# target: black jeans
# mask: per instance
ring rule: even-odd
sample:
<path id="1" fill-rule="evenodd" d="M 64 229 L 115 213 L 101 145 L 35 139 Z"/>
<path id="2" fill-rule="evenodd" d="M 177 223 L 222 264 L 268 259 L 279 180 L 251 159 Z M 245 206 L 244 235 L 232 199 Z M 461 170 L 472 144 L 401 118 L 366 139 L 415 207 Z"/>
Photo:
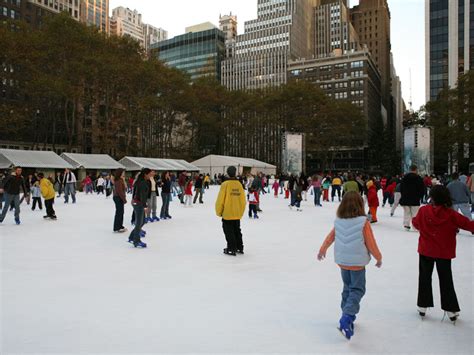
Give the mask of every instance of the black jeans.
<path id="1" fill-rule="evenodd" d="M 161 194 L 162 200 L 162 206 L 160 214 L 160 218 L 170 217 L 169 212 L 169 206 L 171 198 L 171 193 L 162 192 Z"/>
<path id="2" fill-rule="evenodd" d="M 118 196 L 114 196 L 113 199 L 116 208 L 115 213 L 113 230 L 116 232 L 123 228 L 124 208 L 124 203 L 120 197 Z"/>
<path id="3" fill-rule="evenodd" d="M 36 205 L 38 205 L 39 209 L 42 210 L 42 202 L 41 197 L 33 197 L 32 200 L 33 198 L 32 206 L 32 210 L 35 210 L 36 209 Z"/>
<path id="4" fill-rule="evenodd" d="M 255 204 L 249 204 L 249 213 L 248 211 L 249 217 L 256 216 L 257 216 L 257 205 Z"/>
<path id="5" fill-rule="evenodd" d="M 199 203 L 203 204 L 203 189 L 201 188 L 196 188 L 195 190 L 195 194 L 193 202 L 193 204 L 195 204 L 199 196 Z"/>
<path id="6" fill-rule="evenodd" d="M 340 202 L 341 198 L 341 186 L 339 185 L 332 185 L 332 191 L 331 195 L 332 199 L 333 202 L 336 195 L 337 192 L 337 195 Z"/>
<path id="7" fill-rule="evenodd" d="M 432 275 L 435 263 L 439 279 L 441 299 L 441 307 L 444 311 L 455 312 L 459 312 L 460 310 L 454 287 L 451 266 L 451 260 L 447 259 L 431 258 L 419 254 L 419 280 L 418 297 L 417 306 L 426 308 L 434 306 L 432 288 Z"/>
<path id="8" fill-rule="evenodd" d="M 241 230 L 240 225 L 240 220 L 226 220 L 222 219 L 222 225 L 225 236 L 227 243 L 227 249 L 230 251 L 235 251 L 239 250 L 243 251 L 243 243 Z"/>
<path id="9" fill-rule="evenodd" d="M 143 205 L 135 205 L 133 206 L 135 217 L 135 226 L 131 233 L 129 237 L 129 240 L 135 243 L 137 243 L 141 241 L 140 235 L 144 222 L 145 213 Z"/>
<path id="10" fill-rule="evenodd" d="M 48 217 L 52 217 L 55 216 L 55 212 L 53 208 L 54 200 L 54 198 L 51 199 L 43 201 L 45 202 L 46 213 Z"/>

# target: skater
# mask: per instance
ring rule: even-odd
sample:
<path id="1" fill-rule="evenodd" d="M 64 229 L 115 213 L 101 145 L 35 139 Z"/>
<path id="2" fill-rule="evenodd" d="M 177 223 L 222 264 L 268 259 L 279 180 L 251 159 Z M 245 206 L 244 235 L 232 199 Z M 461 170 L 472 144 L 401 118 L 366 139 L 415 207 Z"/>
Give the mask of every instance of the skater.
<path id="1" fill-rule="evenodd" d="M 460 310 L 453 282 L 451 266 L 451 260 L 456 257 L 456 239 L 457 229 L 464 229 L 474 233 L 474 222 L 463 216 L 452 209 L 452 203 L 449 190 L 443 186 L 432 186 L 430 194 L 431 204 L 422 207 L 413 221 L 413 225 L 420 233 L 418 248 L 419 258 L 419 276 L 417 305 L 420 316 L 425 317 L 427 309 L 434 306 L 432 290 L 432 275 L 435 263 L 440 283 L 441 307 L 453 323 L 457 320 Z"/>
<path id="2" fill-rule="evenodd" d="M 317 257 L 320 262 L 326 257 L 327 250 L 335 241 L 335 261 L 341 269 L 342 280 L 344 284 L 341 303 L 342 315 L 339 322 L 339 329 L 348 340 L 354 335 L 354 322 L 360 309 L 360 302 L 366 291 L 366 272 L 365 268 L 369 263 L 372 255 L 376 260 L 376 267 L 380 268 L 382 265 L 382 256 L 379 250 L 370 225 L 365 214 L 364 207 L 364 202 L 360 194 L 353 192 L 348 192 L 344 197 L 337 211 L 337 217 L 332 230 L 325 240 L 321 247 Z"/>
<path id="3" fill-rule="evenodd" d="M 47 178 L 45 178 L 43 173 L 39 173 L 38 176 L 40 180 L 40 186 L 42 197 L 43 195 L 46 210 L 46 214 L 43 219 L 47 219 L 56 220 L 57 218 L 55 212 L 53 208 L 55 196 L 55 191 L 53 183 Z"/>
<path id="4" fill-rule="evenodd" d="M 272 183 L 272 188 L 274 192 L 274 197 L 277 198 L 278 198 L 278 193 L 280 188 L 280 184 L 278 180 L 276 178 L 273 184 Z"/>
<path id="5" fill-rule="evenodd" d="M 169 172 L 164 172 L 162 175 L 162 182 L 161 180 L 162 188 L 161 194 L 162 200 L 162 205 L 160 214 L 160 218 L 166 220 L 166 219 L 170 219 L 172 218 L 169 213 L 169 206 L 171 199 L 171 195 L 172 183 Z"/>
<path id="6" fill-rule="evenodd" d="M 468 185 L 459 180 L 459 176 L 457 172 L 452 175 L 452 181 L 447 185 L 447 189 L 449 190 L 452 201 L 452 207 L 455 211 L 459 211 L 466 217 L 470 220 L 472 220 L 471 207 L 469 204 L 470 198 L 470 193 Z"/>
<path id="7" fill-rule="evenodd" d="M 101 175 L 96 181 L 96 189 L 97 195 L 102 194 L 104 194 L 105 183 L 105 179 Z"/>
<path id="8" fill-rule="evenodd" d="M 377 217 L 377 210 L 379 206 L 379 201 L 377 192 L 377 188 L 375 183 L 374 180 L 369 180 L 367 183 L 368 194 L 367 197 L 369 209 L 369 219 L 370 223 L 376 223 L 378 222 Z"/>
<path id="9" fill-rule="evenodd" d="M 18 225 L 20 224 L 20 190 L 23 190 L 23 193 L 26 193 L 26 188 L 24 180 L 22 176 L 22 167 L 16 167 L 11 175 L 6 176 L 3 182 L 3 186 L 5 203 L 2 212 L 0 216 L 0 223 L 3 222 L 7 213 L 11 203 L 13 203 L 15 211 L 14 214 L 15 223 Z"/>
<path id="10" fill-rule="evenodd" d="M 66 167 L 65 171 L 62 183 L 63 183 L 64 189 L 64 196 L 65 200 L 64 203 L 68 204 L 69 200 L 69 195 L 71 195 L 73 205 L 74 204 L 76 203 L 76 178 L 75 174 L 68 169 Z"/>
<path id="11" fill-rule="evenodd" d="M 104 186 L 105 188 L 106 196 L 107 200 L 112 194 L 113 190 L 113 186 L 111 178 L 108 174 L 105 178 Z"/>
<path id="12" fill-rule="evenodd" d="M 186 181 L 185 189 L 184 194 L 185 192 L 185 206 L 192 206 L 192 200 L 193 194 L 192 190 L 193 186 L 193 183 L 191 179 L 188 179 L 187 183 Z"/>
<path id="13" fill-rule="evenodd" d="M 392 207 L 394 203 L 394 195 L 397 184 L 396 181 L 391 179 L 388 183 L 383 193 L 383 202 L 382 207 L 386 207 L 385 206 L 388 201 L 389 206 Z"/>
<path id="14" fill-rule="evenodd" d="M 187 181 L 187 175 L 186 171 L 184 171 L 179 175 L 178 182 L 179 188 L 179 192 L 178 196 L 180 200 L 180 203 L 183 204 L 186 202 L 184 201 L 185 195 L 185 189 Z"/>
<path id="15" fill-rule="evenodd" d="M 358 193 L 360 192 L 359 188 L 359 184 L 355 181 L 354 176 L 351 174 L 349 174 L 348 177 L 348 181 L 343 184 L 343 195 L 348 192 L 353 191 L 357 192 Z"/>
<path id="16" fill-rule="evenodd" d="M 125 169 L 119 168 L 114 172 L 113 179 L 114 180 L 113 187 L 113 200 L 115 204 L 115 214 L 113 228 L 113 232 L 118 233 L 124 233 L 128 230 L 123 226 L 124 212 L 124 206 L 127 202 L 126 195 L 126 189 L 127 189 L 125 181 Z"/>
<path id="17" fill-rule="evenodd" d="M 391 211 L 390 216 L 393 217 L 395 212 L 395 211 L 399 205 L 401 197 L 401 191 L 400 193 L 401 183 L 399 182 L 397 182 L 394 192 L 394 202 L 391 208 Z"/>
<path id="18" fill-rule="evenodd" d="M 205 203 L 203 201 L 203 188 L 204 178 L 202 174 L 201 174 L 196 178 L 195 183 L 195 194 L 193 202 L 194 205 L 197 201 L 199 196 L 199 203 L 201 204 Z"/>
<path id="19" fill-rule="evenodd" d="M 91 178 L 89 174 L 84 178 L 83 183 L 84 190 L 86 195 L 90 193 L 91 195 L 93 192 L 93 183 Z"/>
<path id="20" fill-rule="evenodd" d="M 322 187 L 321 176 L 317 175 L 314 175 L 312 178 L 312 184 L 314 199 L 314 205 L 318 207 L 322 207 L 321 200 L 321 189 Z"/>
<path id="21" fill-rule="evenodd" d="M 340 176 L 336 174 L 336 175 L 332 180 L 331 185 L 332 183 L 332 190 L 331 195 L 332 201 L 333 203 L 337 192 L 338 198 L 338 200 L 341 201 L 341 192 L 342 180 Z"/>
<path id="22" fill-rule="evenodd" d="M 324 180 L 322 184 L 323 197 L 323 201 L 325 202 L 329 202 L 329 189 L 331 185 L 331 180 L 329 176 L 327 176 Z"/>
<path id="23" fill-rule="evenodd" d="M 257 191 L 251 187 L 248 192 L 249 212 L 248 211 L 249 217 L 250 218 L 254 217 L 252 218 L 258 219 L 257 206 L 259 202 L 259 195 Z"/>
<path id="24" fill-rule="evenodd" d="M 410 223 L 411 223 L 412 218 L 416 217 L 416 215 L 420 207 L 420 204 L 424 194 L 425 189 L 422 178 L 417 174 L 417 165 L 412 165 L 410 168 L 410 173 L 406 174 L 402 180 L 400 188 L 401 195 L 400 204 L 404 210 L 404 216 L 403 223 L 405 230 L 410 231 L 411 227 Z"/>
<path id="25" fill-rule="evenodd" d="M 468 179 L 467 185 L 469 189 L 471 198 L 471 212 L 474 213 L 474 173 L 472 173 L 470 177 Z M 1 201 L 1 196 L 0 199 Z"/>
<path id="26" fill-rule="evenodd" d="M 133 230 L 132 230 L 128 241 L 133 244 L 135 248 L 147 248 L 147 244 L 141 241 L 141 237 L 145 234 L 142 228 L 144 224 L 144 220 L 147 207 L 147 203 L 149 192 L 149 188 L 148 181 L 152 175 L 151 169 L 145 168 L 138 176 L 134 184 L 133 192 L 132 196 L 132 205 L 134 210 L 135 218 L 135 225 Z"/>
<path id="27" fill-rule="evenodd" d="M 145 223 L 151 223 L 156 222 L 161 220 L 157 215 L 157 196 L 159 196 L 158 188 L 156 180 L 155 181 L 156 171 L 152 170 L 150 178 L 148 181 L 149 192 L 147 204 L 148 208 L 145 219 Z"/>
<path id="28" fill-rule="evenodd" d="M 31 188 L 32 200 L 32 208 L 33 212 L 36 208 L 36 205 L 38 205 L 39 210 L 42 210 L 41 190 L 40 187 L 40 181 L 35 181 Z"/>
<path id="29" fill-rule="evenodd" d="M 204 182 L 204 189 L 209 189 L 210 187 L 210 175 L 208 174 L 207 173 L 204 177 L 203 184 Z"/>
<path id="30" fill-rule="evenodd" d="M 290 205 L 290 209 L 292 209 L 296 206 L 298 212 L 302 212 L 301 205 L 301 201 L 303 200 L 302 196 L 302 192 L 304 187 L 304 183 L 303 178 L 298 178 L 300 179 L 295 179 L 294 185 L 294 189 L 292 192 L 292 202 Z"/>
<path id="31" fill-rule="evenodd" d="M 215 204 L 216 215 L 222 218 L 222 225 L 228 246 L 223 250 L 224 254 L 235 256 L 237 253 L 244 254 L 244 247 L 240 225 L 240 221 L 245 211 L 246 205 L 245 193 L 242 185 L 236 178 L 237 169 L 231 165 L 227 170 L 227 172 L 229 179 L 222 184 Z"/>
<path id="32" fill-rule="evenodd" d="M 55 190 L 56 190 L 58 194 L 57 197 L 60 198 L 63 191 L 63 184 L 64 176 L 62 173 L 58 172 L 57 171 L 55 178 Z"/>

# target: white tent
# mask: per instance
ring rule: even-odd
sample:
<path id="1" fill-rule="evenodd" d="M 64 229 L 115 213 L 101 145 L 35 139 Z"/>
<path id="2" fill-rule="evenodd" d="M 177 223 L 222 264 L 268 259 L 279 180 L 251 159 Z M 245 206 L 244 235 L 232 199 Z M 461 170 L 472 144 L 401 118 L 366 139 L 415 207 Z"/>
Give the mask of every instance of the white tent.
<path id="1" fill-rule="evenodd" d="M 127 171 L 139 171 L 145 168 L 152 169 L 158 171 L 181 171 L 198 172 L 200 169 L 184 160 L 166 159 L 149 158 L 135 157 L 124 157 L 118 162 L 125 167 Z"/>
<path id="2" fill-rule="evenodd" d="M 88 154 L 68 153 L 64 153 L 60 155 L 64 160 L 68 161 L 75 169 L 98 170 L 112 170 L 125 167 L 108 155 L 104 154 Z"/>
<path id="3" fill-rule="evenodd" d="M 209 155 L 207 156 L 195 161 L 191 163 L 198 167 L 202 173 L 214 176 L 214 174 L 226 174 L 227 167 L 233 166 L 237 168 L 239 174 L 244 174 L 248 173 L 255 174 L 259 172 L 270 175 L 276 174 L 276 166 L 257 160 L 249 158 L 214 155 Z"/>
<path id="4" fill-rule="evenodd" d="M 46 170 L 63 169 L 67 168 L 72 169 L 72 165 L 63 159 L 54 152 L 52 151 L 42 151 L 22 150 L 4 149 L 0 149 L 0 169 L 7 169 L 15 166 L 19 166 L 23 168 L 46 169 Z"/>

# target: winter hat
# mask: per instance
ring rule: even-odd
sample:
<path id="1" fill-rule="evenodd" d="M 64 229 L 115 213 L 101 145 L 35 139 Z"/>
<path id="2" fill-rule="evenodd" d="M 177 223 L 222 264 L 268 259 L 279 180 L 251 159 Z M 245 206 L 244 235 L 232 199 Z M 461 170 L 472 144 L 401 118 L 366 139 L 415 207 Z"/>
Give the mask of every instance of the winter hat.
<path id="1" fill-rule="evenodd" d="M 228 176 L 232 178 L 236 176 L 237 169 L 233 166 L 229 166 L 231 167 L 228 167 L 227 172 Z"/>

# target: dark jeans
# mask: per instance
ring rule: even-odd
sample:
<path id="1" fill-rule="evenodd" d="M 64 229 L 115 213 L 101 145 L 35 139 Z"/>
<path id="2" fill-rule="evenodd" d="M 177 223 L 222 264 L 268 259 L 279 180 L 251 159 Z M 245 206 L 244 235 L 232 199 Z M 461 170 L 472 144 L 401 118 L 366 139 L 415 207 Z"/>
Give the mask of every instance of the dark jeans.
<path id="1" fill-rule="evenodd" d="M 249 211 L 248 213 L 249 217 L 256 216 L 257 216 L 257 205 L 255 204 L 249 204 Z"/>
<path id="2" fill-rule="evenodd" d="M 116 232 L 123 228 L 124 208 L 124 203 L 120 197 L 118 196 L 114 196 L 113 199 L 116 208 L 115 213 L 113 230 Z"/>
<path id="3" fill-rule="evenodd" d="M 160 214 L 160 218 L 170 217 L 169 212 L 169 208 L 171 197 L 171 193 L 163 193 L 163 191 L 161 195 L 162 199 L 162 205 Z"/>
<path id="4" fill-rule="evenodd" d="M 14 214 L 15 220 L 18 220 L 20 215 L 20 195 L 18 194 L 12 195 L 5 192 L 4 194 L 5 204 L 4 204 L 2 212 L 0 216 L 0 224 L 5 218 L 11 203 L 13 203 L 15 209 L 15 213 Z"/>
<path id="5" fill-rule="evenodd" d="M 341 307 L 343 313 L 350 315 L 355 315 L 359 313 L 360 307 L 360 303 L 362 298 L 365 294 L 366 290 L 366 272 L 365 268 L 362 270 L 357 271 L 347 270 L 341 269 L 341 275 L 344 285 L 342 294 Z"/>
<path id="6" fill-rule="evenodd" d="M 45 200 L 45 203 L 46 213 L 48 217 L 53 217 L 55 216 L 55 212 L 53 208 L 54 200 L 54 198 L 47 200 Z"/>
<path id="7" fill-rule="evenodd" d="M 290 192 L 290 202 L 291 206 L 294 206 L 296 201 L 296 191 L 292 190 Z"/>
<path id="8" fill-rule="evenodd" d="M 33 197 L 32 200 L 33 198 L 32 206 L 32 210 L 35 210 L 36 209 L 36 205 L 38 205 L 39 209 L 42 210 L 42 202 L 41 197 Z"/>
<path id="9" fill-rule="evenodd" d="M 203 192 L 202 188 L 196 188 L 195 190 L 195 194 L 193 202 L 195 204 L 198 198 L 199 195 L 199 203 L 203 203 Z"/>
<path id="10" fill-rule="evenodd" d="M 227 249 L 230 251 L 234 251 L 239 250 L 243 251 L 243 243 L 241 230 L 240 225 L 240 220 L 226 220 L 222 219 L 222 225 L 225 236 L 227 243 Z"/>
<path id="11" fill-rule="evenodd" d="M 387 202 L 388 200 L 388 202 L 391 207 L 394 203 L 394 195 L 393 195 L 389 192 L 384 192 L 383 197 L 383 205 L 384 207 Z"/>
<path id="12" fill-rule="evenodd" d="M 314 199 L 314 203 L 316 206 L 320 206 L 321 204 L 321 188 L 314 187 L 313 189 Z"/>
<path id="13" fill-rule="evenodd" d="M 130 237 L 129 235 L 129 240 L 135 243 L 137 243 L 141 241 L 140 234 L 141 231 L 144 223 L 144 219 L 145 213 L 143 205 L 135 205 L 133 206 L 135 217 L 135 224 L 134 228 L 131 232 Z"/>
<path id="14" fill-rule="evenodd" d="M 437 271 L 440 285 L 441 303 L 441 307 L 444 311 L 455 312 L 459 312 L 460 310 L 454 286 L 451 267 L 451 260 L 426 257 L 420 254 L 419 257 L 419 278 L 418 297 L 417 306 L 426 308 L 434 306 L 432 288 L 432 275 L 435 263 Z"/>
<path id="15" fill-rule="evenodd" d="M 65 202 L 68 203 L 69 197 L 70 194 L 72 198 L 72 203 L 75 203 L 76 201 L 76 196 L 75 183 L 66 183 L 64 189 L 64 194 Z"/>
<path id="16" fill-rule="evenodd" d="M 341 186 L 339 185 L 332 185 L 332 191 L 331 195 L 332 199 L 333 202 L 336 195 L 336 193 L 337 193 L 339 201 L 341 200 Z"/>

